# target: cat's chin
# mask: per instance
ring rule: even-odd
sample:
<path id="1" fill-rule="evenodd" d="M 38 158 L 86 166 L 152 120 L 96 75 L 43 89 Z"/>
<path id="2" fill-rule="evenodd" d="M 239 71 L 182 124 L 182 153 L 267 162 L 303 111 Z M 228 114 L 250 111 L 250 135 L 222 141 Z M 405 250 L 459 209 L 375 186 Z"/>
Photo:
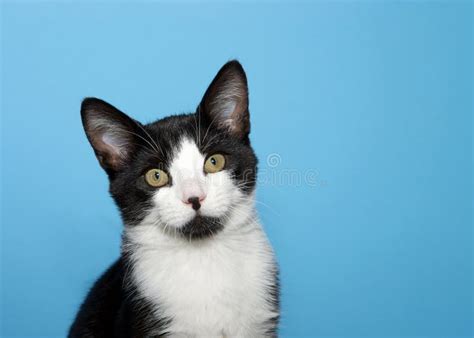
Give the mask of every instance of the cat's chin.
<path id="1" fill-rule="evenodd" d="M 188 222 L 183 226 L 179 228 L 179 233 L 187 239 L 193 240 L 197 240 L 209 238 L 215 235 L 223 229 L 222 219 L 215 217 L 204 216 L 198 213 L 193 219 Z"/>

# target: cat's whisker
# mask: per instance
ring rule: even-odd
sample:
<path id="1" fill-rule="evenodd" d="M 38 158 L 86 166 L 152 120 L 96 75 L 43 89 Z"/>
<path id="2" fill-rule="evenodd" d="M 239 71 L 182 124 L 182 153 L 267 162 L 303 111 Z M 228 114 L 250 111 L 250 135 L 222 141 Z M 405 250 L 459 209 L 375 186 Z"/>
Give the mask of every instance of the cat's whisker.
<path id="1" fill-rule="evenodd" d="M 161 147 L 157 144 L 151 136 L 141 124 L 137 121 L 133 120 L 140 129 L 147 135 L 151 142 L 155 145 L 156 149 L 160 151 L 163 157 L 165 156 L 163 151 Z"/>
<path id="2" fill-rule="evenodd" d="M 197 116 L 198 118 L 198 145 L 200 149 L 201 147 L 201 143 L 202 145 L 201 140 L 201 112 L 200 105 L 198 110 L 199 112 Z"/>
<path id="3" fill-rule="evenodd" d="M 155 154 L 155 152 L 159 155 L 158 153 L 161 152 L 158 149 L 153 146 L 153 144 L 152 144 L 142 136 L 134 132 L 133 132 L 126 130 L 121 130 L 121 132 L 127 133 L 138 137 L 148 144 L 150 146 L 150 150 L 152 150 Z M 164 157 L 164 154 L 163 155 Z"/>
<path id="4" fill-rule="evenodd" d="M 212 142 L 220 137 L 220 136 L 221 135 L 217 134 L 213 136 L 207 141 L 207 144 L 206 142 L 205 147 L 208 147 L 211 143 L 212 145 Z"/>
<path id="5" fill-rule="evenodd" d="M 258 204 L 266 207 L 267 208 L 277 216 L 281 216 L 281 214 L 279 213 L 273 208 L 267 204 L 255 198 L 254 197 L 253 201 Z M 242 201 L 246 201 L 248 200 L 244 197 L 240 197 L 242 198 L 237 199 L 236 203 L 238 203 Z"/>
<path id="6" fill-rule="evenodd" d="M 194 129 L 196 142 L 199 146 L 198 126 L 197 128 L 197 114 L 199 114 L 199 106 L 195 114 L 193 114 L 194 119 L 195 123 L 194 124 Z"/>
<path id="7" fill-rule="evenodd" d="M 202 141 L 203 144 L 205 140 L 211 127 L 215 120 L 216 122 L 218 115 L 215 115 L 212 120 L 207 129 Z"/>

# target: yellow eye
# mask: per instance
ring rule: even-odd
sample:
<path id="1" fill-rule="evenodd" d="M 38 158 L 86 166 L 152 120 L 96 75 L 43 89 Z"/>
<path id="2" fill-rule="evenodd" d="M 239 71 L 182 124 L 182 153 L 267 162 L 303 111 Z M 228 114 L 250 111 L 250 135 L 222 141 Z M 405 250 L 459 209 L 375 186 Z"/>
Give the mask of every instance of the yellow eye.
<path id="1" fill-rule="evenodd" d="M 224 168 L 225 164 L 225 157 L 221 154 L 214 154 L 207 159 L 204 165 L 204 171 L 207 173 L 215 173 L 222 170 Z"/>
<path id="2" fill-rule="evenodd" d="M 153 187 L 161 187 L 167 184 L 169 180 L 167 173 L 162 170 L 158 169 L 152 169 L 148 171 L 147 171 L 145 175 L 145 179 L 148 184 Z"/>

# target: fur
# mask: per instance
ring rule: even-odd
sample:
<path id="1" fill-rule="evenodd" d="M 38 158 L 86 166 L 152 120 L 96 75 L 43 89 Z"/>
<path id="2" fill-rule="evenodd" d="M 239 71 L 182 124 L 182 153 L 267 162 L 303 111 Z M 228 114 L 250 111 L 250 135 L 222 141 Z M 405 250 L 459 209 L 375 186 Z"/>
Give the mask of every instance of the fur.
<path id="1" fill-rule="evenodd" d="M 144 126 L 104 101 L 92 98 L 83 101 L 81 113 L 86 134 L 101 165 L 109 176 L 110 192 L 120 210 L 124 225 L 121 256 L 95 284 L 84 301 L 70 330 L 69 337 L 255 337 L 276 336 L 279 316 L 279 294 L 278 269 L 272 249 L 256 215 L 254 194 L 257 168 L 257 161 L 248 137 L 250 130 L 246 76 L 240 64 L 232 60 L 222 68 L 211 83 L 195 113 L 172 116 Z M 143 177 L 146 171 L 155 168 L 166 171 L 170 182 L 159 188 L 148 185 Z M 207 173 L 202 169 L 208 157 L 217 153 L 225 157 L 225 169 L 214 173 Z M 190 198 L 200 202 L 197 206 L 189 203 Z"/>

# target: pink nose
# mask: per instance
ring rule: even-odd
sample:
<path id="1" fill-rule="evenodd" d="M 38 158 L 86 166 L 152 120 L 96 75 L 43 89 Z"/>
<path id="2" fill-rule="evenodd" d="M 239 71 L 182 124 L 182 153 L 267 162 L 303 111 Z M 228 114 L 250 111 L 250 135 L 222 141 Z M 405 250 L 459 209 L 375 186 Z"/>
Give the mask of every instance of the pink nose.
<path id="1" fill-rule="evenodd" d="M 189 197 L 187 201 L 182 201 L 186 204 L 190 204 L 195 211 L 199 210 L 201 206 L 201 202 L 205 199 L 206 195 L 205 197 L 204 195 L 200 197 L 196 196 Z"/>
<path id="2" fill-rule="evenodd" d="M 192 205 L 195 210 L 199 209 L 202 201 L 206 198 L 206 194 L 202 186 L 198 180 L 192 179 L 187 179 L 182 182 L 182 192 L 181 199 L 183 203 Z"/>

